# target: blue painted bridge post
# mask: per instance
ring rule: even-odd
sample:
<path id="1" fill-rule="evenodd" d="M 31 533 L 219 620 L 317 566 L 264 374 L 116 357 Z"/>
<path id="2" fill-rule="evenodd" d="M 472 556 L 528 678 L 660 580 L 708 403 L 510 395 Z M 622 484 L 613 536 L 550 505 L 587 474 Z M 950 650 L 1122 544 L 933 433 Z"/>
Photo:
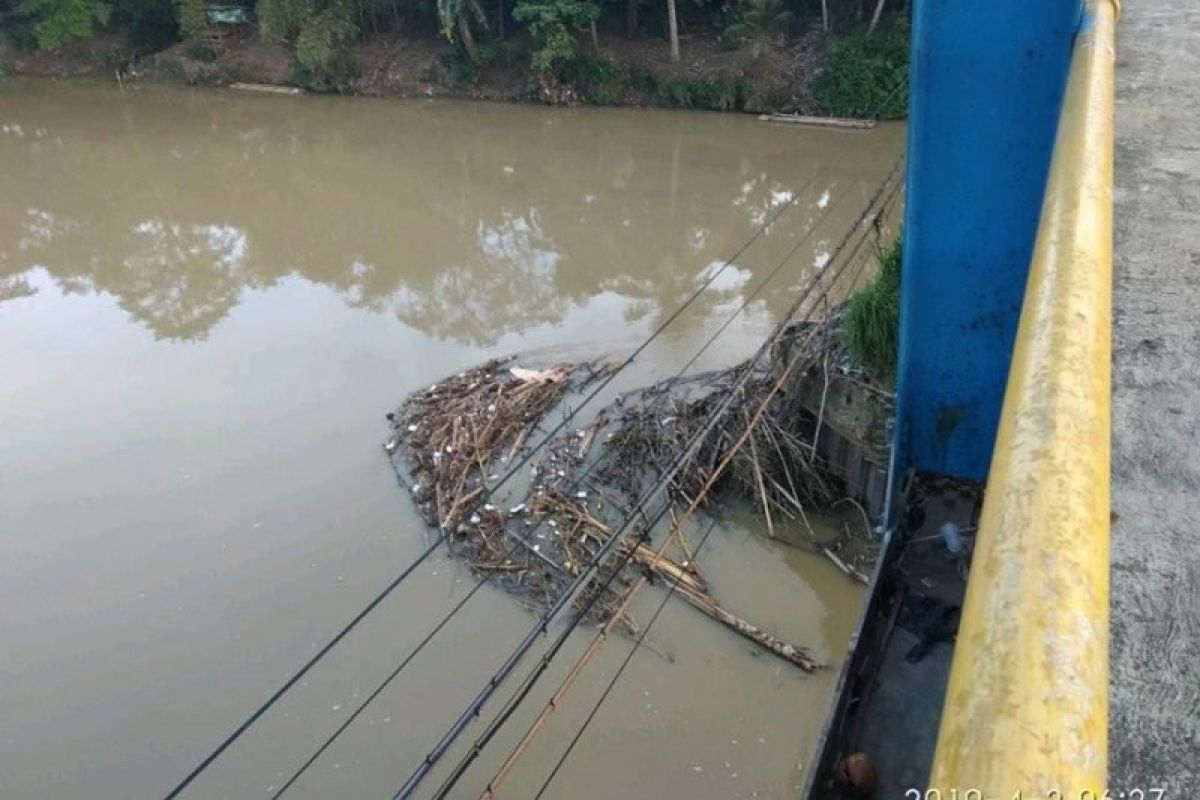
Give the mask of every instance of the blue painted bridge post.
<path id="1" fill-rule="evenodd" d="M 909 468 L 977 480 L 986 476 L 994 442 L 1074 38 L 1082 12 L 1081 0 L 917 0 L 914 8 L 900 335 L 897 374 L 897 416 L 894 478 Z"/>

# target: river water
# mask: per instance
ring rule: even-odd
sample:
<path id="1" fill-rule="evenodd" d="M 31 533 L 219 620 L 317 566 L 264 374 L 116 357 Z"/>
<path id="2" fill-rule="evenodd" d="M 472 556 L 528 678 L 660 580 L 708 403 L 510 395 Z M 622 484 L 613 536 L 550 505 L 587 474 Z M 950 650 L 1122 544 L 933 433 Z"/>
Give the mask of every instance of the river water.
<path id="1" fill-rule="evenodd" d="M 899 126 L 854 133 L 767 124 L 748 117 L 699 113 L 251 95 L 232 91 L 0 80 L 0 759 L 0 798 L 158 798 L 424 547 L 427 536 L 381 455 L 385 415 L 409 392 L 493 355 L 516 352 L 533 365 L 578 353 L 624 355 L 792 197 L 798 199 L 637 362 L 630 380 L 651 380 L 674 371 L 818 220 L 794 258 L 697 367 L 734 362 L 753 349 L 842 233 L 903 146 Z M 697 557 L 722 603 L 834 666 L 808 677 L 682 605 L 670 604 L 547 792 L 546 797 L 788 797 L 822 718 L 862 593 L 829 563 L 767 540 L 754 518 L 734 515 Z M 511 598 L 485 589 L 288 793 L 289 798 L 390 797 L 533 621 Z M 435 556 L 197 783 L 188 798 L 266 798 L 472 584 L 470 574 Z M 617 637 L 604 648 L 505 784 L 502 797 L 532 797 L 632 644 Z M 453 796 L 474 797 L 592 635 L 582 630 Z M 646 620 L 662 594 L 649 589 L 635 612 Z"/>

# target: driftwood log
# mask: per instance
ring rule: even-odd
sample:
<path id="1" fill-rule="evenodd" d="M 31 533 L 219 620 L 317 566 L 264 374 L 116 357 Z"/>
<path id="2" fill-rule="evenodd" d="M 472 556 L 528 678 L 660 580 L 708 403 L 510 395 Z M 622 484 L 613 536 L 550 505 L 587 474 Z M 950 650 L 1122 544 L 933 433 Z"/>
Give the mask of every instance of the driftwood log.
<path id="1" fill-rule="evenodd" d="M 819 669 L 819 664 L 802 649 L 781 640 L 719 606 L 712 597 L 687 587 L 681 583 L 676 588 L 676 592 L 690 604 L 715 620 L 768 651 L 794 664 L 807 672 L 813 672 Z"/>

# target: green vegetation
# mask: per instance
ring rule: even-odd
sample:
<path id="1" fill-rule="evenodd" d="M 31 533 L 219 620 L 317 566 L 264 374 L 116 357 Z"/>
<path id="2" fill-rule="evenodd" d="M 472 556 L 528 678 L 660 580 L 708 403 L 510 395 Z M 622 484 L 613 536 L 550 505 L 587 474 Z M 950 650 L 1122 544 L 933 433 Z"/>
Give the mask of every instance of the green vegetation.
<path id="1" fill-rule="evenodd" d="M 677 5 L 673 0 L 243 0 L 0 0 L 0 31 L 17 49 L 59 50 L 74 40 L 104 34 L 98 45 L 83 48 L 94 61 L 98 50 L 112 48 L 118 69 L 137 66 L 139 59 L 171 48 L 154 62 L 162 75 L 184 74 L 192 81 L 219 82 L 270 63 L 271 80 L 280 80 L 290 57 L 292 82 L 316 91 L 357 91 L 380 75 L 379 50 L 408 49 L 398 38 L 444 38 L 443 51 L 409 78 L 475 91 L 501 76 L 507 97 L 540 97 L 546 101 L 603 104 L 645 104 L 688 108 L 867 115 L 900 116 L 906 107 L 907 11 L 872 0 L 699 0 Z M 236 54 L 256 32 L 270 47 L 267 56 L 239 61 Z M 365 47 L 375 59 L 365 75 L 359 64 Z M 258 23 L 234 31 L 238 16 Z M 649 50 L 633 39 L 657 41 Z M 682 40 L 684 58 L 673 64 Z"/>
<path id="2" fill-rule="evenodd" d="M 180 37 L 186 41 L 196 39 L 203 34 L 207 27 L 207 19 L 203 0 L 176 0 L 175 11 L 178 22 L 178 32 Z"/>
<path id="3" fill-rule="evenodd" d="M 889 382 L 893 379 L 896 363 L 899 329 L 902 248 L 902 236 L 898 236 L 889 246 L 878 249 L 875 255 L 879 263 L 879 271 L 869 283 L 857 291 L 849 300 L 844 326 L 847 347 L 854 362 L 880 379 Z"/>
<path id="4" fill-rule="evenodd" d="M 878 116 L 885 119 L 902 118 L 906 116 L 909 48 L 909 28 L 904 20 L 896 20 L 872 36 L 865 32 L 856 33 L 836 41 L 831 47 L 813 87 L 813 97 L 823 112 L 833 116 L 850 117 Z"/>
<path id="5" fill-rule="evenodd" d="M 553 75 L 556 70 L 579 59 L 581 52 L 579 34 L 590 26 L 600 15 L 599 7 L 588 0 L 519 0 L 513 13 L 515 19 L 526 26 L 533 43 L 531 65 L 535 72 L 542 76 Z"/>
<path id="6" fill-rule="evenodd" d="M 339 91 L 349 88 L 358 73 L 357 63 L 353 47 L 358 32 L 351 13 L 345 3 L 331 2 L 300 26 L 296 39 L 295 58 L 295 80 L 299 85 L 318 90 Z"/>
<path id="7" fill-rule="evenodd" d="M 597 105 L 616 105 L 622 103 L 630 90 L 630 72 L 620 68 L 608 59 L 588 53 L 580 53 L 574 58 L 559 65 L 554 78 L 560 85 L 574 88 L 582 102 Z"/>
<path id="8" fill-rule="evenodd" d="M 722 40 L 735 47 L 745 47 L 749 49 L 754 58 L 759 58 L 778 44 L 782 34 L 785 34 L 794 16 L 782 0 L 743 0 L 734 15 L 733 20 L 722 32 Z"/>
<path id="9" fill-rule="evenodd" d="M 472 24 L 486 29 L 487 23 L 486 17 L 477 0 L 437 0 L 437 11 L 442 33 L 449 41 L 459 43 L 470 62 L 477 66 L 480 62 L 480 54 L 472 28 Z"/>
<path id="10" fill-rule="evenodd" d="M 596 105 L 616 105 L 633 101 L 668 108 L 687 108 L 729 111 L 743 108 L 747 95 L 746 80 L 740 76 L 718 74 L 694 77 L 677 77 L 661 76 L 641 66 L 620 67 L 606 58 L 584 53 L 558 65 L 553 77 L 559 85 L 573 88 L 580 102 Z"/>
<path id="11" fill-rule="evenodd" d="M 112 4 L 103 0 L 18 0 L 15 9 L 15 15 L 21 24 L 18 34 L 31 40 L 41 50 L 53 50 L 72 40 L 89 36 L 99 27 L 108 22 L 112 12 Z"/>
<path id="12" fill-rule="evenodd" d="M 716 75 L 706 77 L 663 79 L 657 82 L 655 97 L 656 104 L 667 107 L 694 108 L 728 111 L 743 108 L 745 96 L 745 83 L 739 78 Z"/>
<path id="13" fill-rule="evenodd" d="M 188 41 L 184 52 L 191 58 L 206 63 L 214 63 L 219 57 L 215 50 L 208 44 L 202 41 Z"/>

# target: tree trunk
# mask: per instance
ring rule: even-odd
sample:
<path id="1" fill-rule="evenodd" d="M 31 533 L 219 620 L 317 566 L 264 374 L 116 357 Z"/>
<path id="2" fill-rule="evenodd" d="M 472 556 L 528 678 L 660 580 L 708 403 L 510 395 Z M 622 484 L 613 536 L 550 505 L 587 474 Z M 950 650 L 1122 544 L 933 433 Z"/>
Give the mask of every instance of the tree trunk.
<path id="1" fill-rule="evenodd" d="M 680 52 L 677 20 L 675 0 L 667 0 L 668 12 L 668 21 L 670 45 L 670 58 L 672 62 L 676 62 L 680 60 Z"/>
<path id="2" fill-rule="evenodd" d="M 638 26 L 639 0 L 628 0 L 627 6 L 626 31 L 628 37 L 632 38 L 636 35 Z"/>
<path id="3" fill-rule="evenodd" d="M 477 46 L 470 28 L 469 22 L 465 13 L 460 13 L 458 20 L 458 29 L 459 35 L 468 58 L 474 64 L 480 64 L 480 58 Z"/>
<path id="4" fill-rule="evenodd" d="M 876 28 L 880 19 L 884 6 L 885 0 L 877 0 L 875 8 L 867 33 L 868 36 L 872 35 Z"/>
<path id="5" fill-rule="evenodd" d="M 590 24 L 590 31 L 593 50 L 598 52 L 599 48 L 597 25 L 596 20 L 592 20 Z"/>
<path id="6" fill-rule="evenodd" d="M 830 29 L 829 22 L 828 4 L 827 0 L 821 0 L 823 33 L 828 34 Z"/>
<path id="7" fill-rule="evenodd" d="M 497 17 L 498 35 L 500 39 L 504 39 L 506 34 L 505 29 L 506 22 L 505 19 L 505 0 L 497 0 Z"/>

